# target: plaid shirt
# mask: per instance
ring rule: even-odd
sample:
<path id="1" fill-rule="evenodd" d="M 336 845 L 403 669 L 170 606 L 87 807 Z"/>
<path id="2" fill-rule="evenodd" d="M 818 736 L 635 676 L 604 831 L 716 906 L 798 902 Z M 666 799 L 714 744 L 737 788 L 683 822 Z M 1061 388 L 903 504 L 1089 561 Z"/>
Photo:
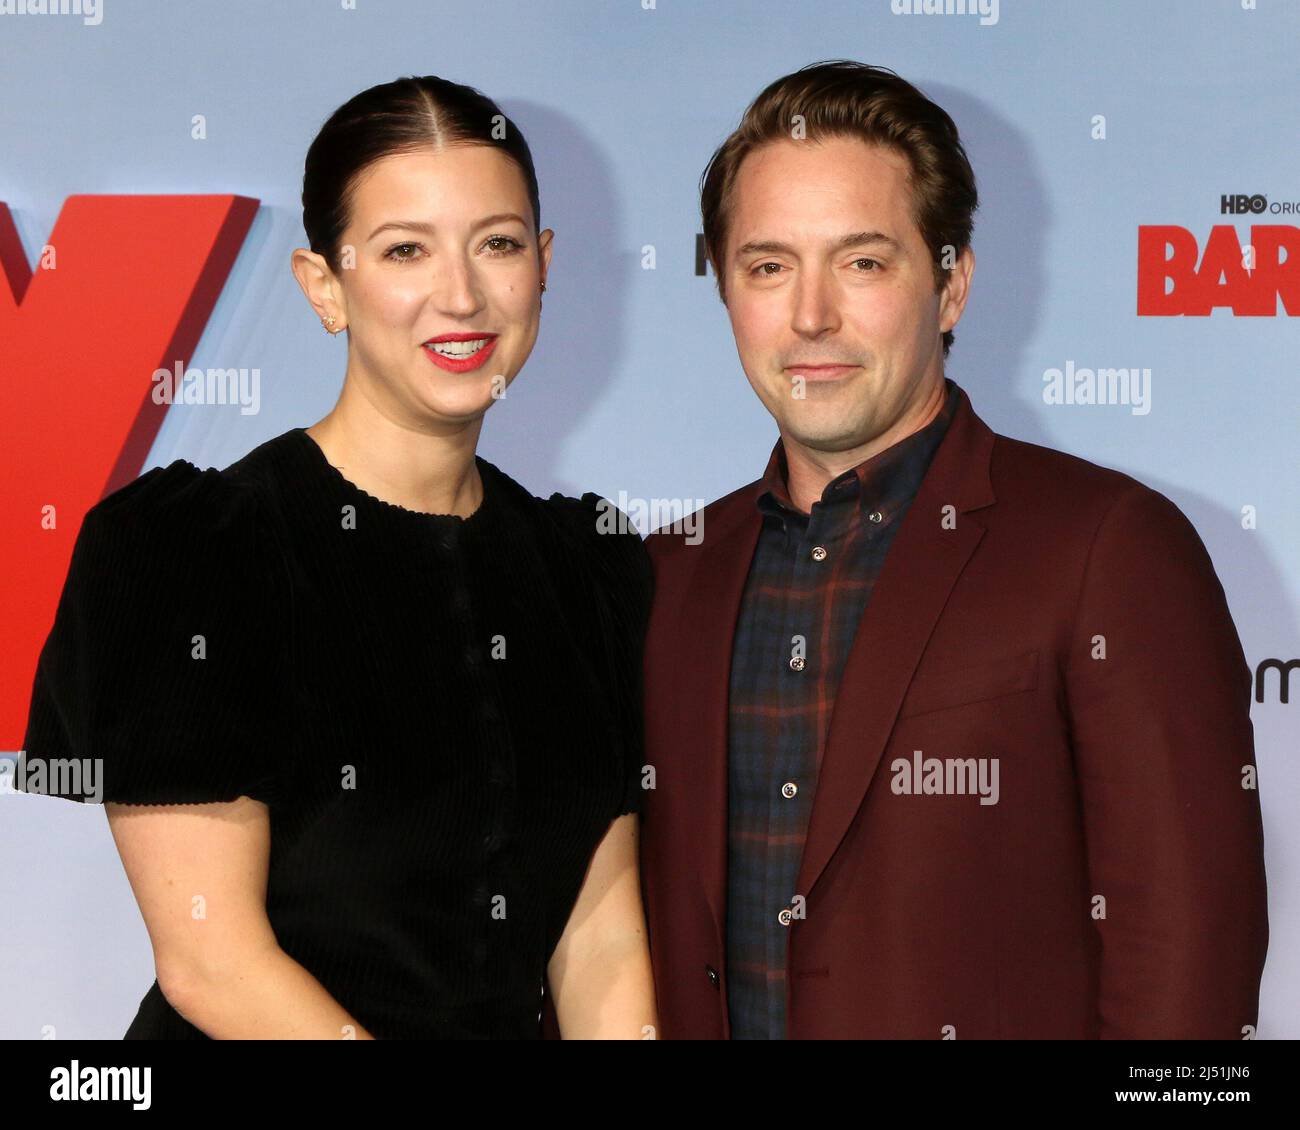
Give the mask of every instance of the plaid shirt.
<path id="1" fill-rule="evenodd" d="M 928 425 L 829 482 L 808 516 L 795 509 L 786 487 L 787 469 L 782 441 L 777 440 L 762 480 L 767 488 L 757 501 L 764 520 L 739 611 L 730 674 L 727 919 L 727 996 L 732 1039 L 780 1039 L 785 1037 L 788 921 L 797 910 L 792 902 L 836 689 L 860 619 L 891 542 L 951 421 L 957 402 L 957 386 L 946 380 L 947 397 L 939 415 Z"/>

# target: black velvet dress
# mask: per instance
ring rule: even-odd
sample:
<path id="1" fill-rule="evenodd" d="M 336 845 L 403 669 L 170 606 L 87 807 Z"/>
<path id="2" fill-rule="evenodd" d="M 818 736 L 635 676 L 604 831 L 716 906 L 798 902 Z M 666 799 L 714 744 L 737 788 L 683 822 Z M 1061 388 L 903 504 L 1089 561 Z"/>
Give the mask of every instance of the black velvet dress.
<path id="1" fill-rule="evenodd" d="M 615 817 L 638 810 L 642 768 L 640 658 L 653 579 L 642 541 L 617 510 L 593 494 L 541 500 L 480 457 L 483 503 L 469 518 L 422 514 L 371 497 L 343 477 L 303 428 L 271 439 L 222 472 L 179 461 L 149 471 L 90 510 L 79 535 L 55 623 L 39 660 L 18 782 L 42 759 L 82 758 L 89 775 L 76 787 L 47 778 L 43 791 L 77 800 L 169 804 L 255 798 L 268 804 L 272 829 L 266 912 L 280 945 L 377 1038 L 537 1038 L 544 969 L 569 917 L 593 851 Z M 126 1038 L 206 1038 L 171 1007 L 154 982 Z"/>

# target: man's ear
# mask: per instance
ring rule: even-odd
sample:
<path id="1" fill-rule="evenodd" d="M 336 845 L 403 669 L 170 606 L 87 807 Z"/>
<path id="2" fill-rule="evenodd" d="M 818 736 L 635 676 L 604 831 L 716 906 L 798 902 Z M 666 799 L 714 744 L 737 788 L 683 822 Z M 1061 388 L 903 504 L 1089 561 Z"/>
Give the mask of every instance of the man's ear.
<path id="1" fill-rule="evenodd" d="M 950 331 L 958 324 L 968 300 L 975 266 L 975 254 L 973 248 L 968 245 L 961 253 L 948 275 L 940 296 L 939 326 L 942 332 Z"/>

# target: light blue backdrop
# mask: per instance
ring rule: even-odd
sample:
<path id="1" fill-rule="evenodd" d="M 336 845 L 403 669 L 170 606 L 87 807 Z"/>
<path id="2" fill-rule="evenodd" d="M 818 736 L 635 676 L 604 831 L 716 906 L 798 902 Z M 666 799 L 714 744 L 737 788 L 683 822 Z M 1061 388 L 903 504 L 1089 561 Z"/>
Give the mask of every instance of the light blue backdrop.
<path id="1" fill-rule="evenodd" d="M 1250 663 L 1299 655 L 1296 324 L 1279 305 L 1278 317 L 1137 318 L 1136 240 L 1139 224 L 1179 224 L 1204 242 L 1214 224 L 1235 223 L 1244 244 L 1252 221 L 1219 214 L 1222 194 L 1263 192 L 1270 201 L 1300 201 L 1300 148 L 1296 125 L 1300 4 L 1293 0 L 1001 1 L 995 22 L 970 15 L 895 15 L 899 0 L 486 0 L 261 0 L 105 0 L 98 26 L 73 16 L 0 15 L 0 197 L 13 211 L 30 259 L 45 241 L 68 194 L 239 192 L 263 204 L 191 364 L 261 369 L 261 408 L 172 406 L 148 461 L 225 465 L 265 439 L 323 416 L 338 393 L 346 345 L 325 336 L 288 270 L 290 249 L 303 244 L 299 198 L 304 151 L 327 114 L 356 91 L 403 74 L 435 73 L 480 87 L 526 132 L 539 167 L 543 223 L 558 232 L 538 347 L 508 396 L 489 413 L 480 452 L 535 491 L 710 500 L 758 476 L 777 433 L 744 378 L 712 279 L 694 275 L 700 172 L 750 99 L 773 78 L 821 58 L 850 57 L 891 67 L 918 84 L 957 120 L 980 183 L 974 291 L 947 367 L 994 429 L 1125 470 L 1170 496 L 1199 528 L 1224 582 Z M 100 810 L 36 797 L 0 796 L 0 955 L 5 971 L 0 1037 L 120 1037 L 153 976 L 148 942 Z M 1261 1010 L 1261 1037 L 1300 1037 L 1300 907 L 1297 902 L 1297 683 L 1291 704 L 1278 703 L 1277 684 L 1254 711 L 1268 854 L 1272 935 Z M 1074 366 L 1151 368 L 1152 410 L 1044 404 L 1044 371 Z M 190 139 L 192 115 L 207 116 L 208 140 Z M 1258 528 L 1242 529 L 1241 507 L 1256 507 Z M 656 248 L 657 269 L 642 270 L 644 246 Z M 1093 139 L 1094 116 L 1105 115 L 1107 139 Z M 1255 221 L 1295 224 L 1294 214 Z"/>

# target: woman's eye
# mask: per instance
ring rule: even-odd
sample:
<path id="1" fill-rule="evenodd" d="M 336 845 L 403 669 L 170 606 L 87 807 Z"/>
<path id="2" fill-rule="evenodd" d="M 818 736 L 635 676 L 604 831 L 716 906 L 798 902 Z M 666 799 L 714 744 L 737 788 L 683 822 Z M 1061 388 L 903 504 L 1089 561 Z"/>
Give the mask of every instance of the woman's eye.
<path id="1" fill-rule="evenodd" d="M 483 245 L 489 248 L 489 253 L 493 256 L 511 254 L 522 249 L 523 245 L 512 237 L 500 235 L 489 237 Z M 398 262 L 410 262 L 415 260 L 423 249 L 419 243 L 405 243 L 395 245 L 386 252 L 386 258 Z"/>
<path id="2" fill-rule="evenodd" d="M 510 254 L 514 251 L 523 248 L 521 243 L 509 236 L 495 235 L 485 241 L 485 245 L 496 245 L 491 247 L 491 253 L 495 255 Z"/>

